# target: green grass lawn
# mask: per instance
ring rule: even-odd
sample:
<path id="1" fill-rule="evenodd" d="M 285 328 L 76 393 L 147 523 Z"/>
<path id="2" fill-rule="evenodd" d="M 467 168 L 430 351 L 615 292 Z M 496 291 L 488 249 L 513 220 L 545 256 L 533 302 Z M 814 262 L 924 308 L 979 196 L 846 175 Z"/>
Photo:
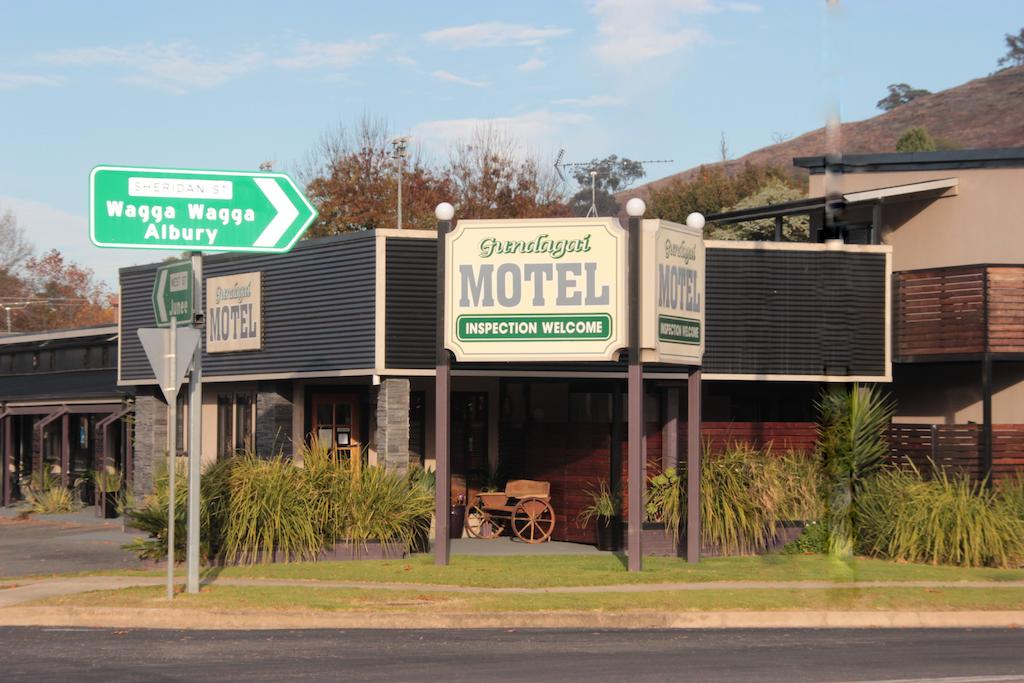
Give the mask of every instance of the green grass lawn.
<path id="1" fill-rule="evenodd" d="M 1010 570 L 903 564 L 878 559 L 860 558 L 844 561 L 822 555 L 773 555 L 750 557 L 708 558 L 695 565 L 673 558 L 645 558 L 643 572 L 627 573 L 622 559 L 611 555 L 591 556 L 517 556 L 501 557 L 453 556 L 449 567 L 436 566 L 430 556 L 416 556 L 405 560 L 277 564 L 209 569 L 207 573 L 229 577 L 416 583 L 487 587 L 528 587 L 587 586 L 626 584 L 728 581 L 785 581 L 818 580 L 845 582 L 854 581 L 995 581 L 1024 580 L 1024 569 Z"/>
<path id="2" fill-rule="evenodd" d="M 616 592 L 576 594 L 538 593 L 525 594 L 463 593 L 368 589 L 341 589 L 286 586 L 251 587 L 214 585 L 206 587 L 197 595 L 179 594 L 171 604 L 167 602 L 163 587 L 132 588 L 115 591 L 99 591 L 50 599 L 36 604 L 86 607 L 159 608 L 243 611 L 273 611 L 288 612 L 329 611 L 478 613 L 483 612 L 599 611 L 603 612 L 740 610 L 757 611 L 790 610 L 1024 610 L 1024 588 L 962 588 L 940 589 L 902 588 L 862 589 L 858 588 L 750 590 L 664 591 L 641 593 Z"/>
<path id="3" fill-rule="evenodd" d="M 297 563 L 203 568 L 203 576 L 334 581 L 414 583 L 484 587 L 542 588 L 547 587 L 731 581 L 801 581 L 808 580 L 841 582 L 860 581 L 1024 581 L 1024 569 L 966 568 L 899 563 L 885 560 L 858 557 L 846 561 L 823 555 L 775 555 L 747 557 L 708 558 L 695 565 L 673 558 L 645 558 L 643 572 L 627 573 L 624 559 L 609 555 L 508 556 L 492 557 L 453 555 L 448 567 L 434 565 L 432 556 L 418 555 L 403 560 Z M 60 576 L 107 575 L 163 576 L 165 570 L 156 568 L 151 570 L 111 570 L 70 574 Z M 0 582 L 12 583 L 23 579 L 7 578 Z"/>

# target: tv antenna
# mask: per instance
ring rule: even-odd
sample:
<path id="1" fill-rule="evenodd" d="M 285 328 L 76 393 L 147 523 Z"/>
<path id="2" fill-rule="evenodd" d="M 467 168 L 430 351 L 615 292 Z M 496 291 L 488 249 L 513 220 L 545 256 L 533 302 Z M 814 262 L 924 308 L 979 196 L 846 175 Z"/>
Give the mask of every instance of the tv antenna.
<path id="1" fill-rule="evenodd" d="M 596 205 L 596 180 L 598 176 L 611 174 L 612 170 L 606 162 L 594 160 L 587 162 L 564 162 L 565 150 L 563 147 L 559 152 L 554 163 L 556 172 L 563 183 L 567 182 L 563 169 L 577 168 L 586 170 L 590 177 L 591 204 L 586 215 L 587 218 L 598 217 L 598 211 Z M 633 163 L 640 164 L 642 168 L 649 164 L 673 163 L 671 159 L 659 159 L 657 160 L 628 160 Z"/>

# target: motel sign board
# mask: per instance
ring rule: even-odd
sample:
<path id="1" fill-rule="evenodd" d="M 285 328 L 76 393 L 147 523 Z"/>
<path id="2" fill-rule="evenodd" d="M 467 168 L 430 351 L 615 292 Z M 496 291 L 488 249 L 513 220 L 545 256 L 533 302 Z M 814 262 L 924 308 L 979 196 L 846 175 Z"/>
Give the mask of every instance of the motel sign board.
<path id="1" fill-rule="evenodd" d="M 627 343 L 627 329 L 625 308 L 626 234 L 615 218 L 576 219 L 463 220 L 446 236 L 445 301 L 445 344 L 459 361 L 523 361 L 612 360 Z"/>
<path id="2" fill-rule="evenodd" d="M 99 166 L 90 173 L 90 238 L 96 246 L 201 251 L 288 252 L 315 218 L 318 213 L 286 174 L 271 172 L 241 172 Z"/>
<path id="3" fill-rule="evenodd" d="M 643 360 L 649 362 L 701 365 L 705 344 L 705 247 L 701 230 L 664 220 L 648 219 L 643 221 L 641 253 L 643 268 L 642 306 L 641 320 Z"/>

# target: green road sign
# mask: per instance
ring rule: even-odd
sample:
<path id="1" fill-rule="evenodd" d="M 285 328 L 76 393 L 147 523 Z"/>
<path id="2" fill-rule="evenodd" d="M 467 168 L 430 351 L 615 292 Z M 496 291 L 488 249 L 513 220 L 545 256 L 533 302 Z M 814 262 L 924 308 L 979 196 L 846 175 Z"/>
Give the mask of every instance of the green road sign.
<path id="1" fill-rule="evenodd" d="M 190 261 L 181 261 L 161 265 L 157 270 L 152 293 L 154 317 L 158 327 L 168 327 L 172 318 L 180 325 L 191 325 L 193 320 L 193 273 Z"/>
<path id="2" fill-rule="evenodd" d="M 98 166 L 90 173 L 90 238 L 96 246 L 201 251 L 288 252 L 317 216 L 316 211 L 290 178 L 283 173 L 214 171 Z"/>

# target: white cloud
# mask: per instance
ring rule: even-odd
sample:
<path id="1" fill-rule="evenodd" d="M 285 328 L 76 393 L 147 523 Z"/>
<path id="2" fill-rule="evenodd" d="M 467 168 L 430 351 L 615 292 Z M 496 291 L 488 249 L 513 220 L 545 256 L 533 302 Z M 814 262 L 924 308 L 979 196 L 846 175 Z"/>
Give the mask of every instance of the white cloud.
<path id="1" fill-rule="evenodd" d="M 523 72 L 529 72 L 545 68 L 547 63 L 542 60 L 537 58 L 532 58 L 520 64 L 516 68 L 517 70 Z"/>
<path id="2" fill-rule="evenodd" d="M 722 6 L 724 10 L 745 13 L 759 13 L 763 12 L 763 7 L 755 3 L 743 2 L 729 2 Z"/>
<path id="3" fill-rule="evenodd" d="M 431 76 L 439 80 L 478 88 L 487 87 L 490 83 L 482 81 L 477 81 L 462 77 L 447 71 L 441 70 L 430 72 Z"/>
<path id="4" fill-rule="evenodd" d="M 335 43 L 300 41 L 292 53 L 288 56 L 276 59 L 274 63 L 282 68 L 307 69 L 323 68 L 344 69 L 352 66 L 365 56 L 379 49 L 389 36 L 385 34 L 375 35 L 364 41 L 347 41 Z"/>
<path id="5" fill-rule="evenodd" d="M 584 98 L 565 98 L 554 100 L 552 104 L 567 106 L 573 106 L 589 108 L 616 106 L 623 106 L 625 103 L 625 98 L 606 95 L 594 95 Z"/>
<path id="6" fill-rule="evenodd" d="M 64 78 L 27 74 L 0 73 L 0 91 L 4 91 L 15 90 L 23 87 L 40 86 L 59 86 L 64 84 Z"/>
<path id="7" fill-rule="evenodd" d="M 562 36 L 570 33 L 572 29 L 549 26 L 542 27 L 496 22 L 486 22 L 470 25 L 444 28 L 423 34 L 423 38 L 427 43 L 442 44 L 453 49 L 519 46 L 535 46 L 543 44 L 548 39 Z"/>
<path id="8" fill-rule="evenodd" d="M 37 255 L 56 248 L 68 259 L 92 269 L 98 278 L 106 282 L 116 291 L 118 279 L 117 268 L 160 260 L 166 254 L 157 254 L 152 251 L 125 249 L 101 249 L 92 244 L 89 238 L 87 218 L 83 215 L 72 214 L 40 202 L 8 196 L 0 196 L 0 213 L 9 209 L 17 217 L 18 225 L 23 228 L 26 236 L 34 244 Z"/>
<path id="9" fill-rule="evenodd" d="M 561 137 L 566 130 L 589 124 L 593 120 L 589 115 L 577 113 L 561 113 L 542 110 L 514 116 L 487 118 L 468 118 L 431 121 L 418 123 L 412 129 L 411 134 L 429 148 L 441 153 L 446 153 L 454 143 L 470 139 L 475 132 L 489 128 L 508 134 L 522 145 L 534 147 L 556 146 L 563 143 Z"/>
<path id="10" fill-rule="evenodd" d="M 412 68 L 417 68 L 418 64 L 416 60 L 406 56 L 402 55 L 396 55 L 390 58 L 395 63 L 404 66 Z"/>
<path id="11" fill-rule="evenodd" d="M 190 43 L 170 43 L 164 44 L 147 43 L 120 48 L 105 46 L 65 49 L 37 55 L 38 61 L 72 67 L 115 66 L 123 67 L 129 73 L 117 79 L 121 82 L 167 90 L 176 94 L 182 94 L 195 89 L 210 89 L 221 85 L 231 79 L 252 71 L 264 63 L 264 56 L 258 52 L 242 53 L 223 60 L 205 59 Z"/>
<path id="12" fill-rule="evenodd" d="M 598 43 L 594 49 L 597 55 L 604 63 L 621 66 L 631 66 L 654 58 L 661 57 L 710 41 L 710 35 L 689 21 L 690 16 L 723 12 L 755 13 L 763 11 L 761 6 L 750 2 L 717 2 L 713 0 L 596 0 L 591 7 L 591 13 L 597 17 Z"/>

